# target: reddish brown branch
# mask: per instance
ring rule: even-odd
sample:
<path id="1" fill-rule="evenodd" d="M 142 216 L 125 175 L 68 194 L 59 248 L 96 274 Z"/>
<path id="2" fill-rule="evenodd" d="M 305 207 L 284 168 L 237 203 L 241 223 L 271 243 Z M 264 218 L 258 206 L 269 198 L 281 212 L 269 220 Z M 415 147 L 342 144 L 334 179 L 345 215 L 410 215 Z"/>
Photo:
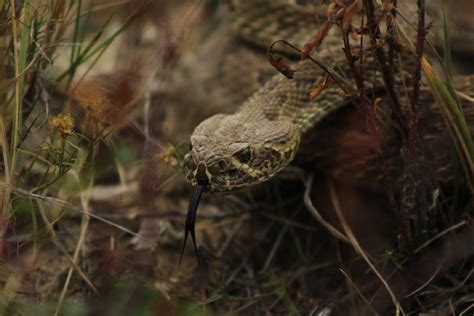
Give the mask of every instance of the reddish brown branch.
<path id="1" fill-rule="evenodd" d="M 381 33 L 379 25 L 379 21 L 376 16 L 373 0 L 364 0 L 364 5 L 368 21 L 367 22 L 367 26 L 369 31 L 371 43 L 375 53 L 375 56 L 380 66 L 385 87 L 388 97 L 388 101 L 400 129 L 402 135 L 403 143 L 405 146 L 409 143 L 410 131 L 410 127 L 407 119 L 403 112 L 398 95 L 395 90 L 395 68 L 390 65 L 390 60 L 386 55 L 383 45 L 376 45 L 381 42 Z M 409 216 L 410 210 L 403 205 L 398 206 L 396 202 L 392 191 L 388 190 L 387 192 L 391 205 L 397 213 L 400 221 L 401 235 L 406 246 L 410 249 L 413 245 L 413 238 L 410 227 L 410 220 Z M 387 177 L 384 177 L 384 181 L 390 189 Z"/>
<path id="2" fill-rule="evenodd" d="M 375 55 L 380 65 L 386 90 L 389 97 L 389 103 L 394 114 L 397 122 L 402 132 L 405 141 L 408 137 L 409 133 L 409 127 L 406 119 L 401 107 L 398 95 L 395 90 L 395 82 L 394 69 L 391 69 L 386 55 L 383 46 L 376 44 L 381 41 L 381 33 L 379 25 L 379 21 L 377 21 L 375 13 L 375 8 L 372 0 L 364 0 L 364 5 L 366 12 L 368 21 L 367 25 L 370 33 L 371 43 L 375 51 Z"/>
<path id="3" fill-rule="evenodd" d="M 375 111 L 377 100 L 372 101 L 366 96 L 364 78 L 364 47 L 363 32 L 361 33 L 359 55 L 357 59 L 353 54 L 349 39 L 348 28 L 340 25 L 342 33 L 344 46 L 343 49 L 350 69 L 356 81 L 356 83 L 359 93 L 360 107 L 364 112 L 367 119 L 367 126 L 374 142 L 373 147 L 379 159 L 378 160 L 383 175 L 382 179 L 388 199 L 392 209 L 396 211 L 400 218 L 404 218 L 401 213 L 399 207 L 396 202 L 391 180 L 388 171 L 388 167 L 382 151 L 380 137 L 377 127 L 377 121 Z M 410 243 L 410 233 L 403 224 L 402 233 L 406 244 Z M 361 26 L 362 30 L 364 27 L 364 21 L 362 17 Z M 359 66 L 356 65 L 356 60 L 359 59 Z"/>

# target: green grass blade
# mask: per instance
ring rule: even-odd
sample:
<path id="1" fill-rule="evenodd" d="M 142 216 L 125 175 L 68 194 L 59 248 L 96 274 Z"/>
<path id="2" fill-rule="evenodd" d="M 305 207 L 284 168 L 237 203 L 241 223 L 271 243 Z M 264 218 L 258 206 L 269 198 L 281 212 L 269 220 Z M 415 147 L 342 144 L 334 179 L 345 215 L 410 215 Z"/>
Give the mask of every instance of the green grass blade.
<path id="1" fill-rule="evenodd" d="M 448 84 L 445 84 L 433 70 L 427 59 L 423 59 L 423 68 L 428 80 L 433 95 L 440 108 L 448 128 L 455 143 L 467 180 L 472 191 L 474 191 L 474 142 L 471 135 L 469 126 L 462 110 L 457 101 L 456 97 L 450 91 Z"/>
<path id="2" fill-rule="evenodd" d="M 447 21 L 446 13 L 443 6 L 442 11 L 443 22 L 444 42 L 444 63 L 446 75 L 449 83 L 450 89 L 453 94 L 454 90 L 452 87 L 452 80 L 453 76 L 452 71 L 452 59 L 451 46 L 449 34 L 449 29 Z"/>
<path id="3" fill-rule="evenodd" d="M 20 37 L 20 43 L 14 45 L 15 53 L 15 72 L 17 78 L 15 92 L 15 104 L 13 116 L 12 129 L 11 133 L 12 137 L 11 144 L 11 165 L 10 170 L 12 175 L 15 173 L 17 156 L 16 154 L 18 142 L 21 138 L 22 120 L 22 116 L 23 94 L 25 74 L 24 71 L 28 53 L 29 43 L 29 39 L 32 15 L 30 10 L 30 0 L 26 0 L 24 4 L 23 14 L 21 19 L 22 31 Z M 13 26 L 14 30 L 14 35 L 16 35 L 16 26 Z M 18 38 L 13 38 L 14 42 L 17 43 Z M 16 21 L 12 22 L 16 24 Z"/>

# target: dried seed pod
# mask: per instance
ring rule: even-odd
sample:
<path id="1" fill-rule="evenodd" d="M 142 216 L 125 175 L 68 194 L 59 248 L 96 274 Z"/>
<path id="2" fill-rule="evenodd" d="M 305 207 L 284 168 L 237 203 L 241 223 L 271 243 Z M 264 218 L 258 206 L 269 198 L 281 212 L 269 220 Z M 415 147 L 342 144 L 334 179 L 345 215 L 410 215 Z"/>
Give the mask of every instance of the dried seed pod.
<path id="1" fill-rule="evenodd" d="M 293 79 L 294 74 L 294 70 L 292 70 L 290 66 L 285 63 L 284 59 L 280 56 L 274 56 L 272 52 L 272 49 L 275 44 L 282 41 L 275 41 L 268 47 L 267 52 L 267 58 L 271 65 L 275 68 L 287 78 L 289 79 Z"/>

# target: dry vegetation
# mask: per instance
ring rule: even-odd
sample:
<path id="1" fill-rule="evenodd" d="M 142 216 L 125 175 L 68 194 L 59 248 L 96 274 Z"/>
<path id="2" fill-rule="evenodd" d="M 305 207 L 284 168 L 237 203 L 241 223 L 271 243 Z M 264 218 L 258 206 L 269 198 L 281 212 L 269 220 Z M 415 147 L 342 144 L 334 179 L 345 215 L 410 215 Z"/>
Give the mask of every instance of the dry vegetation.
<path id="1" fill-rule="evenodd" d="M 191 191 L 180 175 L 179 164 L 195 117 L 216 110 L 196 108 L 206 102 L 192 88 L 199 76 L 193 77 L 188 70 L 202 71 L 194 52 L 216 40 L 205 38 L 222 8 L 214 1 L 0 0 L 0 143 L 2 147 L 0 194 L 0 315 L 204 315 L 230 312 L 245 314 L 329 314 L 392 314 L 469 315 L 474 313 L 474 235 L 472 229 L 473 156 L 472 128 L 466 121 L 453 86 L 452 56 L 427 58 L 425 23 L 424 1 L 419 0 L 418 25 L 413 25 L 418 38 L 390 37 L 396 20 L 381 14 L 372 0 L 358 1 L 365 9 L 365 24 L 354 25 L 353 18 L 360 8 L 347 1 L 328 1 L 327 12 L 333 18 L 307 32 L 316 34 L 300 52 L 305 58 L 322 43 L 330 28 L 340 28 L 352 79 L 341 85 L 352 88 L 361 101 L 357 107 L 365 117 L 372 142 L 379 156 L 387 195 L 379 195 L 293 167 L 258 189 L 222 196 L 203 196 L 196 226 L 201 263 L 198 268 L 191 247 L 187 248 L 182 265 L 178 268 L 186 207 Z M 421 76 L 434 95 L 453 140 L 460 171 L 451 187 L 440 186 L 423 167 L 422 145 L 417 137 L 417 111 Z M 387 170 L 378 133 L 376 113 L 377 100 L 368 92 L 363 79 L 363 54 L 374 54 L 381 64 L 391 107 L 402 136 L 402 177 L 393 179 Z M 413 51 L 415 78 L 409 87 L 409 107 L 395 84 L 396 68 L 393 61 L 401 49 Z M 287 76 L 291 76 L 291 63 L 268 50 L 269 61 Z M 329 81 L 339 80 L 330 69 L 326 78 L 312 91 L 314 98 Z M 399 17 L 394 1 L 383 1 L 387 12 Z M 365 48 L 354 44 L 363 34 L 368 40 Z M 443 47 L 447 53 L 451 45 L 447 36 Z M 185 87 L 175 83 L 185 78 Z"/>

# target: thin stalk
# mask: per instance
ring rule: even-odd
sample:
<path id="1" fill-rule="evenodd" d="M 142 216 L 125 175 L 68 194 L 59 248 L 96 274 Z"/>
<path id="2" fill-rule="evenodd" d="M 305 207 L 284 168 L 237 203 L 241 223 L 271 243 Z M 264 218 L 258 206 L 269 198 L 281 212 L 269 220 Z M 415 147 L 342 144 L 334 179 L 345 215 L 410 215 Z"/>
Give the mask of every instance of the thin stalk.
<path id="1" fill-rule="evenodd" d="M 417 132 L 417 110 L 419 106 L 419 101 L 421 82 L 421 76 L 422 68 L 421 63 L 423 56 L 424 46 L 426 34 L 425 23 L 425 0 L 417 0 L 418 10 L 418 28 L 417 33 L 416 54 L 415 67 L 414 71 L 413 84 L 413 94 L 411 108 L 411 115 L 410 134 L 408 146 L 409 150 L 409 157 L 413 152 L 413 148 L 414 142 L 416 138 Z"/>
<path id="2" fill-rule="evenodd" d="M 364 7 L 366 11 L 368 26 L 370 33 L 371 44 L 374 48 L 375 54 L 380 66 L 387 93 L 389 97 L 389 103 L 394 114 L 403 136 L 406 140 L 409 134 L 409 128 L 407 125 L 407 121 L 402 111 L 399 98 L 397 93 L 395 90 L 395 80 L 393 71 L 390 67 L 388 60 L 383 48 L 377 45 L 377 41 L 381 40 L 380 36 L 381 32 L 377 21 L 375 17 L 376 16 L 374 4 L 372 0 L 364 0 Z"/>

